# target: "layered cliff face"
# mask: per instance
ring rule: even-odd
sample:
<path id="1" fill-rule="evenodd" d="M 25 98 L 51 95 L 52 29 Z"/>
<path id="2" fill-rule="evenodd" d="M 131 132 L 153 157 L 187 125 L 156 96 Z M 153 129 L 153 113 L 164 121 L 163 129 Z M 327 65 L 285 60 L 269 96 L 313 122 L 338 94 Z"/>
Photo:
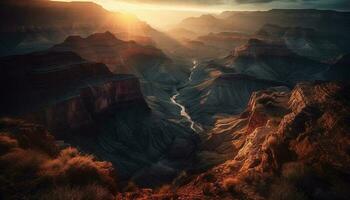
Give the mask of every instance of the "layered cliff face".
<path id="1" fill-rule="evenodd" d="M 176 183 L 168 190 L 160 195 L 165 196 L 172 196 L 176 195 L 185 198 L 216 199 L 346 199 L 349 195 L 348 188 L 350 184 L 348 172 L 350 165 L 350 158 L 348 152 L 350 146 L 349 129 L 349 86 L 337 83 L 326 82 L 299 84 L 290 92 L 285 90 L 275 89 L 262 90 L 253 94 L 250 100 L 246 111 L 239 115 L 219 119 L 209 137 L 203 141 L 202 150 L 199 154 L 202 168 L 216 163 L 225 162 L 193 177 L 188 181 L 185 176 Z M 148 196 L 141 193 L 140 196 Z"/>
<path id="2" fill-rule="evenodd" d="M 271 42 L 254 39 L 250 39 L 246 45 L 236 48 L 232 55 L 226 58 L 226 65 L 236 70 L 237 72 L 257 77 L 263 79 L 273 80 L 286 82 L 294 84 L 300 81 L 307 80 L 320 80 L 324 79 L 323 74 L 328 68 L 328 65 L 297 55 L 290 50 L 282 43 Z"/>
<path id="3" fill-rule="evenodd" d="M 343 53 L 348 51 L 348 48 L 343 44 L 349 42 L 346 40 L 341 40 L 335 35 L 328 34 L 324 32 L 312 28 L 294 27 L 283 27 L 271 24 L 265 24 L 257 33 L 257 35 L 264 38 L 275 40 L 282 40 L 286 45 L 290 49 L 296 54 L 320 61 L 328 61 L 333 59 L 337 57 Z"/>
<path id="4" fill-rule="evenodd" d="M 210 63 L 208 64 L 203 64 L 195 69 L 195 70 L 192 74 L 190 84 L 184 88 L 180 90 L 179 100 L 187 109 L 194 121 L 198 122 L 206 126 L 212 125 L 216 117 L 227 114 L 237 114 L 244 110 L 248 102 L 250 95 L 255 91 L 274 86 L 280 86 L 286 84 L 279 82 L 260 79 L 248 75 L 233 73 L 232 69 L 226 68 L 214 63 Z"/>
<path id="5" fill-rule="evenodd" d="M 60 52 L 71 51 L 76 53 L 80 55 L 84 59 L 96 62 L 100 62 L 106 64 L 113 73 L 119 74 L 126 73 L 128 74 L 133 73 L 137 75 L 142 74 L 142 69 L 132 68 L 136 66 L 129 66 L 130 59 L 136 59 L 144 56 L 146 61 L 151 63 L 159 61 L 157 62 L 163 62 L 166 60 L 166 56 L 159 49 L 152 47 L 147 47 L 139 45 L 134 42 L 127 42 L 117 39 L 113 34 L 109 32 L 103 33 L 97 33 L 89 36 L 85 38 L 78 36 L 71 36 L 66 39 L 63 43 L 53 46 L 50 50 Z"/>
<path id="6" fill-rule="evenodd" d="M 46 125 L 49 129 L 54 131 L 59 129 L 59 133 L 63 130 L 77 128 L 83 125 L 91 124 L 93 116 L 101 113 L 116 105 L 122 106 L 129 103 L 140 103 L 147 107 L 140 89 L 139 81 L 135 76 L 129 75 L 113 75 L 105 65 L 86 61 L 74 53 L 68 52 L 42 52 L 19 56 L 6 57 L 1 60 L 1 90 L 7 94 L 7 98 L 2 98 L 2 115 L 8 114 L 16 116 L 25 115 Z"/>
<path id="7" fill-rule="evenodd" d="M 187 74 L 177 69 L 180 67 L 184 68 L 184 66 L 180 66 L 176 64 L 165 55 L 162 50 L 151 46 L 143 46 L 131 41 L 128 42 L 117 39 L 111 32 L 106 32 L 104 33 L 96 33 L 84 38 L 77 36 L 69 36 L 63 43 L 53 46 L 49 51 L 58 52 L 64 52 L 71 51 L 76 53 L 86 60 L 103 63 L 107 65 L 110 70 L 115 74 L 133 74 L 142 79 L 148 81 L 152 81 L 165 84 L 177 84 L 185 79 L 186 75 Z"/>
<path id="8" fill-rule="evenodd" d="M 183 28 L 204 33 L 230 31 L 235 31 L 253 33 L 259 30 L 264 25 L 268 23 L 280 26 L 285 26 L 313 28 L 330 33 L 336 33 L 343 38 L 349 38 L 345 36 L 349 33 L 349 16 L 348 12 L 340 12 L 328 10 L 306 9 L 274 9 L 266 11 L 227 11 L 215 16 L 205 15 L 197 17 L 192 17 L 184 19 L 176 28 Z"/>
<path id="9" fill-rule="evenodd" d="M 7 93 L 7 98 L 2 98 L 3 113 L 19 112 L 18 113 L 34 110 L 39 106 L 48 102 L 54 102 L 57 100 L 67 98 L 77 93 L 80 87 L 86 86 L 89 82 L 91 83 L 111 77 L 112 74 L 105 65 L 98 63 L 88 62 L 77 55 L 70 52 L 57 53 L 47 52 L 39 52 L 31 54 L 18 56 L 5 57 L 1 59 L 1 90 Z"/>
<path id="10" fill-rule="evenodd" d="M 50 130 L 56 138 L 97 156 L 112 163 L 118 169 L 120 178 L 124 180 L 132 179 L 142 185 L 156 185 L 173 179 L 181 169 L 191 164 L 196 147 L 196 137 L 190 129 L 151 110 L 146 102 L 142 93 L 139 79 L 133 75 L 111 73 L 105 65 L 88 61 L 71 52 L 60 52 L 48 51 L 19 56 L 4 57 L 0 60 L 1 66 L 1 92 L 7 96 L 1 99 L 1 116 L 13 116 L 37 123 Z"/>

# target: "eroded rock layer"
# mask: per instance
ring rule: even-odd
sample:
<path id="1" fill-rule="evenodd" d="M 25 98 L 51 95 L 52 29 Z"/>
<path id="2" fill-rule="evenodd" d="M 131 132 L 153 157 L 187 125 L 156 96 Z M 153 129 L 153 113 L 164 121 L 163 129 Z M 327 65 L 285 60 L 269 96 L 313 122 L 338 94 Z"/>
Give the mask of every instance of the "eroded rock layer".
<path id="1" fill-rule="evenodd" d="M 219 119 L 210 135 L 204 142 L 200 155 L 203 165 L 212 162 L 224 162 L 201 174 L 194 176 L 188 182 L 188 176 L 174 185 L 175 189 L 164 192 L 163 196 L 179 196 L 185 199 L 275 199 L 345 199 L 350 195 L 347 189 L 350 184 L 348 171 L 350 167 L 350 157 L 348 152 L 350 147 L 349 128 L 349 93 L 349 85 L 329 82 L 319 82 L 317 83 L 300 83 L 290 92 L 276 88 L 255 92 L 251 98 L 247 110 L 240 115 Z M 212 160 L 219 157 L 223 160 Z M 152 193 L 147 195 L 152 198 Z"/>

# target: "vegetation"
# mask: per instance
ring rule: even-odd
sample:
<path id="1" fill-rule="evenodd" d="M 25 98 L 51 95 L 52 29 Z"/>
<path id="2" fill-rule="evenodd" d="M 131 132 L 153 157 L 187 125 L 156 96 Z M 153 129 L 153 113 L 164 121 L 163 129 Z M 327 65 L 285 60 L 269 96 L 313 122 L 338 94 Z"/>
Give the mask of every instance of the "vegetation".
<path id="1" fill-rule="evenodd" d="M 117 190 L 116 188 L 114 170 L 110 162 L 99 162 L 92 155 L 84 155 L 74 148 L 68 148 L 60 150 L 54 143 L 53 137 L 40 126 L 17 120 L 3 119 L 0 123 L 0 199 L 55 199 L 59 200 L 68 199 L 74 199 L 78 200 L 83 199 L 113 199 Z"/>

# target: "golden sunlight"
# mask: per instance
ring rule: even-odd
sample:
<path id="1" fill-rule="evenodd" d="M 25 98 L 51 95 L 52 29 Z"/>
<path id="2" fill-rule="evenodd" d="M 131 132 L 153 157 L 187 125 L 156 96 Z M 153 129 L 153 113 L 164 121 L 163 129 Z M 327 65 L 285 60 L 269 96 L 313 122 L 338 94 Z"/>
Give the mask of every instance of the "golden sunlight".
<path id="1" fill-rule="evenodd" d="M 185 18 L 199 16 L 203 14 L 209 14 L 207 13 L 217 14 L 223 11 L 225 9 L 218 7 L 206 7 L 183 5 L 174 5 L 160 4 L 134 3 L 127 2 L 123 1 L 107 0 L 90 0 L 100 5 L 106 9 L 112 11 L 124 12 L 132 14 L 136 16 L 143 21 L 145 21 L 154 27 L 161 29 L 166 29 L 173 25 L 178 23 Z M 57 0 L 60 1 L 64 1 L 68 2 L 75 1 L 80 1 L 78 0 Z"/>

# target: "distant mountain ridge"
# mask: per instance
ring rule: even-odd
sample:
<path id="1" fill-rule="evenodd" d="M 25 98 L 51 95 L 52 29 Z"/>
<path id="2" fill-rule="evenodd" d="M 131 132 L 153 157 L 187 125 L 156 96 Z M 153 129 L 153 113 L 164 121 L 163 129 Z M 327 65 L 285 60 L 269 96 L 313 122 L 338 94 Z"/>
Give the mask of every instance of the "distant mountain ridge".
<path id="1" fill-rule="evenodd" d="M 46 49 L 55 44 L 62 42 L 67 37 L 73 35 L 78 35 L 85 37 L 94 33 L 110 31 L 114 34 L 131 35 L 131 39 L 140 39 L 143 43 L 149 39 L 155 41 L 156 45 L 164 49 L 169 49 L 180 46 L 177 42 L 166 35 L 156 30 L 144 22 L 138 19 L 133 15 L 107 11 L 100 5 L 90 2 L 65 2 L 38 0 L 28 0 L 30 1 L 21 0 L 9 1 L 0 1 L 0 19 L 4 19 L 0 25 L 0 56 L 28 53 L 40 50 Z"/>
<path id="2" fill-rule="evenodd" d="M 305 9 L 273 9 L 268 11 L 226 11 L 216 16 L 211 16 L 209 21 L 205 20 L 209 18 L 208 16 L 192 17 L 184 20 L 177 26 L 180 28 L 191 28 L 190 30 L 204 31 L 205 29 L 210 27 L 210 30 L 219 32 L 226 31 L 234 31 L 255 32 L 265 24 L 269 23 L 284 26 L 299 26 L 311 28 L 316 28 L 330 32 L 336 32 L 334 28 L 337 27 L 339 32 L 339 30 L 346 31 L 345 35 L 349 32 L 350 16 L 350 12 L 343 12 L 327 10 Z"/>

